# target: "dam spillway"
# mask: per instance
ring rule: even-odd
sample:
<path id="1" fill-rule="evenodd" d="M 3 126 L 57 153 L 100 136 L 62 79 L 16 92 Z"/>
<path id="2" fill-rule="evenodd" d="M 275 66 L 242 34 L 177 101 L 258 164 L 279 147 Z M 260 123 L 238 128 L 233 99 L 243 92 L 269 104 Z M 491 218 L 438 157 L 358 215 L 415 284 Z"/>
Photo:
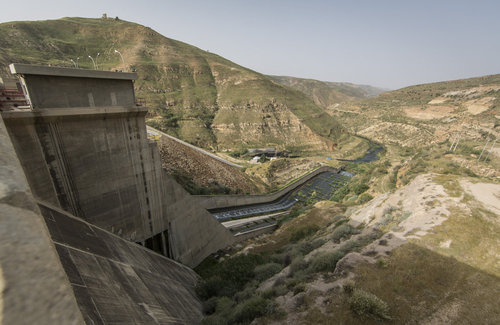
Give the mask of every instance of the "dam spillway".
<path id="1" fill-rule="evenodd" d="M 270 213 L 289 209 L 298 202 L 305 202 L 309 200 L 329 200 L 337 190 L 348 182 L 350 178 L 349 174 L 335 171 L 325 171 L 315 176 L 303 184 L 287 193 L 278 199 L 271 202 L 237 207 L 230 207 L 219 209 L 215 209 L 209 210 L 216 219 L 223 222 L 235 219 L 245 218 L 261 214 Z"/>

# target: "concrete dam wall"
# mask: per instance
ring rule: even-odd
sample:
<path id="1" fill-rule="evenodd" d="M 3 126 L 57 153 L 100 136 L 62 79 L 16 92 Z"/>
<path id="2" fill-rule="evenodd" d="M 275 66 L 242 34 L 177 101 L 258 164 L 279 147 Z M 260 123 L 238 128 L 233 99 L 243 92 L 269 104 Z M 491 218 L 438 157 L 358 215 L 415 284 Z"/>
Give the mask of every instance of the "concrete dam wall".
<path id="1" fill-rule="evenodd" d="M 147 139 L 145 120 L 147 109 L 135 105 L 132 82 L 136 74 L 61 68 L 43 67 L 17 64 L 11 66 L 11 71 L 20 75 L 32 109 L 3 111 L 2 116 L 34 196 L 38 199 L 60 208 L 86 221 L 131 241 L 140 243 L 189 266 L 195 266 L 211 253 L 232 244 L 234 240 L 231 234 L 162 169 L 157 146 Z"/>

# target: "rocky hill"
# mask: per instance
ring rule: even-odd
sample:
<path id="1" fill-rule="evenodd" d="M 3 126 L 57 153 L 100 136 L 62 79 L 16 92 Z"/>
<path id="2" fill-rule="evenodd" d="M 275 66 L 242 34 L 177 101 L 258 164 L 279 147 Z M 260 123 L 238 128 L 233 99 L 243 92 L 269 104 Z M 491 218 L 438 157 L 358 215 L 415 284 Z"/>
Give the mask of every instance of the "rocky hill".
<path id="1" fill-rule="evenodd" d="M 137 97 L 144 99 L 151 112 L 147 122 L 151 125 L 196 145 L 217 150 L 250 147 L 276 147 L 284 149 L 311 150 L 333 149 L 343 134 L 342 127 L 320 107 L 301 92 L 285 87 L 266 76 L 238 65 L 215 54 L 204 51 L 190 45 L 163 36 L 151 29 L 134 23 L 112 19 L 64 18 L 57 20 L 26 22 L 12 22 L 0 24 L 0 64 L 4 72 L 9 63 L 15 62 L 64 66 L 73 66 L 71 59 L 81 68 L 90 69 L 94 67 L 89 55 L 94 59 L 99 69 L 108 70 L 136 70 L 139 76 L 135 85 Z M 123 62 L 115 49 L 123 56 Z"/>
<path id="2" fill-rule="evenodd" d="M 497 138 L 500 122 L 500 74 L 475 78 L 419 85 L 384 93 L 377 97 L 352 104 L 343 104 L 331 111 L 334 116 L 345 123 L 349 123 L 349 127 L 356 132 L 387 144 L 397 144 L 403 146 L 427 145 L 448 140 L 450 136 L 461 134 L 463 139 L 475 140 L 485 139 L 489 136 Z"/>
<path id="3" fill-rule="evenodd" d="M 333 107 L 341 102 L 352 101 L 374 97 L 386 91 L 387 90 L 365 85 L 358 85 L 350 83 L 320 81 L 312 79 L 308 79 L 283 76 L 268 76 L 272 79 L 282 84 L 297 90 L 303 93 L 313 100 L 318 105 L 326 108 L 329 107 Z"/>

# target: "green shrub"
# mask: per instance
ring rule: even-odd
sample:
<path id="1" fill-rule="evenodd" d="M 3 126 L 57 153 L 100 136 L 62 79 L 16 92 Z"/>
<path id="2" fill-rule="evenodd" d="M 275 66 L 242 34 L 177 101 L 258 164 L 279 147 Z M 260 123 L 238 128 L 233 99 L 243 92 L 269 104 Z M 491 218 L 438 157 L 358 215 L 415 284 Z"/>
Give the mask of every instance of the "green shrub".
<path id="1" fill-rule="evenodd" d="M 337 202 L 341 202 L 345 196 L 349 193 L 349 189 L 347 186 L 343 186 L 336 191 L 331 198 L 331 200 Z"/>
<path id="2" fill-rule="evenodd" d="M 268 298 L 282 296 L 288 293 L 288 289 L 286 285 L 284 284 L 279 284 L 281 285 L 276 285 L 274 286 L 263 294 L 261 295 L 265 298 Z"/>
<path id="3" fill-rule="evenodd" d="M 268 305 L 270 305 L 271 301 L 260 296 L 253 296 L 253 297 L 238 305 L 236 307 L 230 321 L 231 324 L 238 323 L 244 324 L 248 324 L 258 317 L 268 314 Z"/>
<path id="4" fill-rule="evenodd" d="M 243 290 L 241 290 L 234 294 L 233 299 L 233 300 L 237 302 L 241 302 L 248 299 L 253 296 L 260 282 L 256 280 L 253 280 L 247 284 Z"/>
<path id="5" fill-rule="evenodd" d="M 202 320 L 201 324 L 204 325 L 226 325 L 228 324 L 228 320 L 225 318 L 219 315 L 210 315 Z"/>
<path id="6" fill-rule="evenodd" d="M 263 154 L 259 159 L 259 162 L 262 163 L 269 161 L 269 160 L 266 155 Z"/>
<path id="7" fill-rule="evenodd" d="M 351 190 L 357 195 L 359 195 L 369 189 L 369 187 L 367 184 L 361 183 L 356 183 L 351 185 Z"/>
<path id="8" fill-rule="evenodd" d="M 198 281 L 195 290 L 198 296 L 203 300 L 209 299 L 211 297 L 219 295 L 221 287 L 225 285 L 225 281 L 219 276 L 215 275 L 207 279 Z"/>
<path id="9" fill-rule="evenodd" d="M 255 277 L 258 281 L 262 281 L 267 279 L 274 275 L 282 270 L 282 265 L 280 264 L 271 262 L 266 264 L 256 266 L 254 270 Z"/>
<path id="10" fill-rule="evenodd" d="M 290 265 L 290 275 L 292 275 L 293 276 L 296 272 L 307 269 L 308 265 L 309 264 L 305 261 L 303 256 L 299 256 L 295 258 Z"/>
<path id="11" fill-rule="evenodd" d="M 367 193 L 364 193 L 360 195 L 358 201 L 361 204 L 363 204 L 373 199 L 373 196 Z"/>
<path id="12" fill-rule="evenodd" d="M 323 239 L 319 238 L 313 241 L 308 241 L 302 242 L 299 246 L 299 250 L 301 254 L 306 255 L 315 249 L 321 246 L 325 243 L 325 240 Z"/>
<path id="13" fill-rule="evenodd" d="M 351 252 L 357 250 L 362 247 L 362 245 L 360 241 L 356 239 L 351 239 L 342 244 L 342 246 L 338 249 L 344 252 L 346 254 Z"/>
<path id="14" fill-rule="evenodd" d="M 344 243 L 340 248 L 340 250 L 344 251 L 346 254 L 353 251 L 358 250 L 362 248 L 371 243 L 377 239 L 380 238 L 383 233 L 379 230 L 375 229 L 373 230 L 367 234 L 360 236 L 359 235 L 356 239 L 352 239 Z"/>
<path id="15" fill-rule="evenodd" d="M 349 280 L 343 285 L 343 289 L 345 293 L 350 294 L 352 294 L 355 289 L 355 282 L 353 280 Z"/>
<path id="16" fill-rule="evenodd" d="M 301 292 L 304 292 L 306 288 L 304 283 L 300 283 L 296 285 L 293 288 L 293 295 L 296 295 Z"/>
<path id="17" fill-rule="evenodd" d="M 261 255 L 251 254 L 246 255 L 240 255 L 227 259 L 222 262 L 216 264 L 209 268 L 199 269 L 200 274 L 204 279 L 197 286 L 196 291 L 200 298 L 205 300 L 213 296 L 223 296 L 232 297 L 235 293 L 239 291 L 250 281 L 254 278 L 254 270 L 256 266 L 265 262 L 265 260 Z"/>
<path id="18" fill-rule="evenodd" d="M 334 271 L 338 261 L 345 256 L 345 253 L 341 251 L 337 251 L 333 252 L 326 252 L 320 253 L 312 257 L 310 265 L 310 268 L 313 272 Z"/>
<path id="19" fill-rule="evenodd" d="M 336 228 L 335 228 L 330 237 L 333 242 L 337 242 L 337 243 L 341 240 L 339 239 L 344 239 L 349 237 L 353 234 L 358 232 L 355 228 L 348 224 L 343 224 Z"/>
<path id="20" fill-rule="evenodd" d="M 225 318 L 229 318 L 234 308 L 234 304 L 233 300 L 227 297 L 217 298 L 216 309 L 216 314 Z"/>
<path id="21" fill-rule="evenodd" d="M 387 304 L 382 300 L 373 294 L 365 291 L 361 289 L 354 289 L 351 296 L 348 301 L 350 308 L 356 315 L 364 317 L 366 316 L 381 319 L 390 319 L 389 312 L 389 308 Z"/>
<path id="22" fill-rule="evenodd" d="M 296 242 L 311 235 L 315 233 L 320 229 L 318 225 L 312 224 L 308 225 L 301 226 L 293 231 L 291 234 L 290 239 L 291 242 Z"/>
<path id="23" fill-rule="evenodd" d="M 203 314 L 209 315 L 214 313 L 216 310 L 217 302 L 217 298 L 215 297 L 213 297 L 207 300 L 202 303 L 202 308 Z"/>
<path id="24" fill-rule="evenodd" d="M 381 268 L 386 268 L 388 265 L 388 263 L 386 259 L 382 258 L 378 258 L 376 261 L 377 266 Z"/>

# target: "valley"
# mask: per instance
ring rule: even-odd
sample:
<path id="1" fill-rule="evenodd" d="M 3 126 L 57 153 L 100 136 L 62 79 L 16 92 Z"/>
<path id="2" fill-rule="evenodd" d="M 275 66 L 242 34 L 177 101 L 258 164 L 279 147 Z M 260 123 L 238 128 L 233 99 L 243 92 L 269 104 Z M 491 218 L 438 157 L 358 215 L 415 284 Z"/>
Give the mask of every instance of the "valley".
<path id="1" fill-rule="evenodd" d="M 218 55 L 166 37 L 148 27 L 117 19 L 62 18 L 57 20 L 0 23 L 0 55 L 1 77 L 7 76 L 6 66 L 12 62 L 75 68 L 71 72 L 91 70 L 97 62 L 100 71 L 120 75 L 119 71 L 137 71 L 130 91 L 135 90 L 135 106 L 128 107 L 130 116 L 142 109 L 141 132 L 127 139 L 141 141 L 147 149 L 138 150 L 137 162 L 145 157 L 158 165 L 147 172 L 159 172 L 148 179 L 168 201 L 157 206 L 168 209 L 168 217 L 183 215 L 173 221 L 177 241 L 190 229 L 200 227 L 199 233 L 207 236 L 215 225 L 221 235 L 210 236 L 210 245 L 222 237 L 229 244 L 201 261 L 202 244 L 192 250 L 185 242 L 183 259 L 199 254 L 189 277 L 192 303 L 203 313 L 202 324 L 447 324 L 500 323 L 500 312 L 496 304 L 500 295 L 500 189 L 500 74 L 411 86 L 396 91 L 342 82 L 331 82 L 283 76 L 270 76 L 245 68 Z M 101 130 L 104 135 L 94 142 L 110 150 L 107 135 L 125 128 L 120 125 Z M 100 53 L 92 60 L 70 61 L 83 53 Z M 168 230 L 154 235 L 167 236 L 164 250 L 168 249 Z M 147 194 L 146 175 L 139 187 Z M 256 237 L 247 233 L 266 228 Z M 96 113 L 96 123 L 107 122 Z M 32 134 L 17 133 L 23 140 Z M 200 226 L 200 219 L 208 225 L 206 230 Z M 149 196 L 140 203 L 149 206 Z M 138 181 L 138 174 L 127 179 Z"/>

